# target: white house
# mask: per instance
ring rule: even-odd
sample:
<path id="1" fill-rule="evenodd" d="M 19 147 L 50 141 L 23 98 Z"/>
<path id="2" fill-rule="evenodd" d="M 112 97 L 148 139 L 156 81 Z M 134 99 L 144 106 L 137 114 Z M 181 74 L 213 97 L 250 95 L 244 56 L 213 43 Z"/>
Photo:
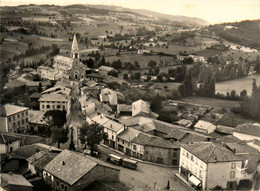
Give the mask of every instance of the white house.
<path id="1" fill-rule="evenodd" d="M 182 176 L 193 185 L 204 190 L 209 189 L 213 189 L 217 187 L 221 187 L 223 189 L 236 189 L 240 179 L 240 171 L 237 169 L 242 168 L 242 159 L 234 154 L 233 152 L 222 146 L 220 146 L 210 142 L 202 142 L 204 143 L 182 144 L 181 146 L 180 155 L 179 172 L 181 176 Z"/>
<path id="2" fill-rule="evenodd" d="M 45 111 L 53 110 L 57 110 L 66 111 L 67 115 L 67 117 L 70 115 L 71 111 L 71 101 L 70 96 L 65 95 L 61 94 L 57 94 L 51 93 L 53 94 L 49 94 L 41 95 L 43 96 L 39 99 L 40 107 L 40 111 L 47 112 Z"/>
<path id="3" fill-rule="evenodd" d="M 195 128 L 194 130 L 201 133 L 208 134 L 213 133 L 215 131 L 216 127 L 216 126 L 209 122 L 203 121 L 204 120 L 200 120 L 195 124 L 194 128 Z"/>
<path id="4" fill-rule="evenodd" d="M 28 122 L 28 112 L 29 108 L 25 107 L 24 107 L 8 104 L 4 105 L 0 105 L 0 132 L 12 132 L 16 133 L 19 132 L 23 132 L 27 131 L 29 127 Z"/>
<path id="5" fill-rule="evenodd" d="M 139 116 L 149 116 L 150 112 L 150 107 L 149 103 L 144 101 L 140 99 L 140 100 L 137 101 L 132 103 L 132 114 L 133 118 L 135 116 L 141 115 Z"/>
<path id="6" fill-rule="evenodd" d="M 20 147 L 21 138 L 17 136 L 6 134 L 8 133 L 0 133 L 0 154 L 9 152 L 13 152 L 14 151 Z"/>

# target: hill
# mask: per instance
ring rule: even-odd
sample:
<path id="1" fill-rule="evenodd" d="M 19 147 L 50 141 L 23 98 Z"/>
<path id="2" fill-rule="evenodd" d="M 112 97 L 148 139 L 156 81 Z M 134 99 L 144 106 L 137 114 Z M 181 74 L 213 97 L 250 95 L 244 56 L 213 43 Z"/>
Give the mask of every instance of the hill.
<path id="1" fill-rule="evenodd" d="M 226 40 L 234 43 L 246 46 L 260 50 L 260 20 L 255 20 L 249 21 L 251 20 L 247 20 L 245 21 L 233 23 L 226 23 L 213 25 L 209 26 L 209 31 Z"/>

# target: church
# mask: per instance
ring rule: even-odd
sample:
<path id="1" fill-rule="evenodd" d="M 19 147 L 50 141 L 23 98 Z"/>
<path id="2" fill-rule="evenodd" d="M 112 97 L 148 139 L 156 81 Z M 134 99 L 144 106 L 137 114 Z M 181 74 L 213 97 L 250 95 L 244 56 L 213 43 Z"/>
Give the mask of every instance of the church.
<path id="1" fill-rule="evenodd" d="M 91 73 L 92 70 L 85 65 L 81 63 L 80 58 L 79 49 L 75 33 L 74 36 L 71 49 L 70 57 L 66 57 L 64 56 L 58 55 L 54 57 L 53 66 L 53 67 L 54 68 L 41 66 L 37 69 L 42 78 L 52 80 L 58 80 L 61 78 L 66 78 L 72 80 L 79 80 L 85 78 L 87 74 Z"/>

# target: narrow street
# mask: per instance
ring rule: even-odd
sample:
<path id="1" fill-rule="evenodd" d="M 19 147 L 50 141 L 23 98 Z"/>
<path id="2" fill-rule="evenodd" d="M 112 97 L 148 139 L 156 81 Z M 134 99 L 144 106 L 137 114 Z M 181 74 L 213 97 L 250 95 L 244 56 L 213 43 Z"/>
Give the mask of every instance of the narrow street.
<path id="1" fill-rule="evenodd" d="M 78 86 L 74 85 L 76 86 L 73 86 L 71 96 L 72 100 L 71 109 L 71 115 L 70 122 L 68 123 L 69 128 L 72 126 L 74 130 L 73 131 L 73 139 L 76 149 L 80 143 L 79 138 L 78 140 L 78 135 L 79 129 L 82 125 L 83 121 L 79 107 L 78 96 Z M 67 143 L 61 144 L 61 149 L 68 149 L 71 139 L 71 129 L 68 135 L 69 139 L 68 139 Z"/>

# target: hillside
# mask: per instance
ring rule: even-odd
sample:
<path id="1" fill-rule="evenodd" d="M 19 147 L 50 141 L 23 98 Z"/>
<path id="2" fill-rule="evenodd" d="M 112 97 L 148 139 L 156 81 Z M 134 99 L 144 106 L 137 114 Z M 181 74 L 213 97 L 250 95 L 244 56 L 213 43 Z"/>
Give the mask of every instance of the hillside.
<path id="1" fill-rule="evenodd" d="M 260 20 L 253 20 L 251 21 L 247 20 L 245 21 L 234 23 L 228 23 L 220 24 L 209 26 L 209 31 L 228 41 L 238 44 L 246 46 L 260 50 Z"/>

